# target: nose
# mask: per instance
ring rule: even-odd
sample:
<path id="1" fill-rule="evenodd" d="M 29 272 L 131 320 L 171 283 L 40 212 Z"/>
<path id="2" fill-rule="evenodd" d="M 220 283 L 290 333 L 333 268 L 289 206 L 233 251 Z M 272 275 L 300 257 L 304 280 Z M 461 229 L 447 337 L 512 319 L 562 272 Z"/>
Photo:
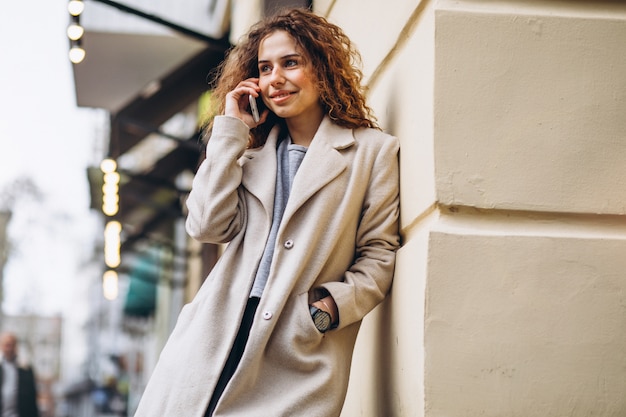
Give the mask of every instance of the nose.
<path id="1" fill-rule="evenodd" d="M 280 66 L 275 66 L 272 71 L 270 81 L 272 85 L 282 84 L 283 83 L 285 79 L 284 75 L 283 70 Z"/>

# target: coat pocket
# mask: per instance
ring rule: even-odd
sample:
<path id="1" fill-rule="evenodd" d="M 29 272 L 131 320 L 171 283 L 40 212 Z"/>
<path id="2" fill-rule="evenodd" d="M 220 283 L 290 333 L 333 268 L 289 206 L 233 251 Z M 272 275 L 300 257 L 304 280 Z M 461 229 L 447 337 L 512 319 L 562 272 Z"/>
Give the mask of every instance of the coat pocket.
<path id="1" fill-rule="evenodd" d="M 308 301 L 308 293 L 301 293 L 289 299 L 281 316 L 280 324 L 278 323 L 270 339 L 267 351 L 270 355 L 275 357 L 284 366 L 297 369 L 310 368 L 313 364 L 304 365 L 312 361 L 320 351 L 324 335 L 317 330 L 310 315 Z"/>

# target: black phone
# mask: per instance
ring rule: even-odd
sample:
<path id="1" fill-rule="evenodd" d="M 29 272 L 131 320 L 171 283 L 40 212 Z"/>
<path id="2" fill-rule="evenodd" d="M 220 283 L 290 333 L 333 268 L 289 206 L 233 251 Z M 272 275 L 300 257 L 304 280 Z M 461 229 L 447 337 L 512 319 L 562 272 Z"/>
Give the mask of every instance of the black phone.
<path id="1" fill-rule="evenodd" d="M 254 121 L 258 123 L 260 119 L 260 116 L 259 105 L 257 105 L 257 100 L 251 95 L 249 95 L 249 100 L 251 113 Z"/>

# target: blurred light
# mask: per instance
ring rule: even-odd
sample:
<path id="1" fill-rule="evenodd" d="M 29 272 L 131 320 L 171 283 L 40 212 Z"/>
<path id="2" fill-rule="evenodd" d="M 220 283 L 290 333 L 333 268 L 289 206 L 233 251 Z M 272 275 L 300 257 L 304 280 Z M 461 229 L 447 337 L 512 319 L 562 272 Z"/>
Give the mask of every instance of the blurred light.
<path id="1" fill-rule="evenodd" d="M 84 29 L 80 24 L 80 19 L 79 15 L 84 11 L 84 5 L 83 1 L 75 0 L 71 0 L 68 4 L 68 10 L 71 16 L 71 21 L 66 32 L 70 42 L 69 59 L 74 64 L 79 64 L 86 58 L 86 52 L 82 47 L 80 41 L 84 34 Z"/>
<path id="2" fill-rule="evenodd" d="M 115 300 L 118 296 L 118 273 L 112 270 L 107 270 L 103 275 L 103 294 L 106 299 L 111 301 Z"/>
<path id="3" fill-rule="evenodd" d="M 69 52 L 69 57 L 70 61 L 74 64 L 78 64 L 82 62 L 84 59 L 86 54 L 84 49 L 77 45 L 76 46 L 72 46 Z"/>
<path id="4" fill-rule="evenodd" d="M 118 202 L 119 198 L 116 200 L 112 198 L 108 199 L 106 200 L 108 201 L 103 202 L 102 210 L 105 215 L 110 216 L 110 217 L 116 215 L 119 210 L 119 206 Z"/>
<path id="5" fill-rule="evenodd" d="M 119 203 L 119 196 L 116 192 L 112 193 L 109 193 L 109 189 L 113 189 L 117 190 L 119 188 L 117 187 L 111 187 L 106 185 L 102 187 L 105 192 L 107 194 L 103 196 L 103 204 L 115 204 Z"/>
<path id="6" fill-rule="evenodd" d="M 71 0 L 68 4 L 68 9 L 69 13 L 73 16 L 77 16 L 81 14 L 84 10 L 84 5 L 83 1 L 75 0 Z"/>
<path id="7" fill-rule="evenodd" d="M 84 28 L 78 24 L 74 23 L 73 23 L 67 27 L 67 35 L 69 39 L 75 41 L 81 38 L 84 34 Z"/>
<path id="8" fill-rule="evenodd" d="M 117 221 L 111 221 L 106 224 L 104 232 L 104 248 L 105 264 L 111 268 L 115 268 L 119 266 L 121 262 L 120 249 L 120 244 L 121 240 L 120 236 L 122 228 L 121 224 Z"/>
<path id="9" fill-rule="evenodd" d="M 100 163 L 100 168 L 104 174 L 103 178 L 104 182 L 102 189 L 103 194 L 102 203 L 102 210 L 105 215 L 110 216 L 114 216 L 119 210 L 119 192 L 120 174 L 116 171 L 117 165 L 115 161 L 111 159 L 105 159 Z"/>
<path id="10" fill-rule="evenodd" d="M 101 171 L 106 174 L 107 173 L 114 172 L 117 168 L 117 164 L 115 160 L 107 158 L 108 159 L 105 159 L 101 162 L 100 167 Z"/>
<path id="11" fill-rule="evenodd" d="M 107 183 L 102 186 L 102 190 L 103 194 L 116 194 L 119 192 L 119 188 L 118 184 L 114 183 Z"/>
<path id="12" fill-rule="evenodd" d="M 119 184 L 120 178 L 120 174 L 114 171 L 112 172 L 108 172 L 104 174 L 104 180 L 105 184 L 108 183 Z"/>

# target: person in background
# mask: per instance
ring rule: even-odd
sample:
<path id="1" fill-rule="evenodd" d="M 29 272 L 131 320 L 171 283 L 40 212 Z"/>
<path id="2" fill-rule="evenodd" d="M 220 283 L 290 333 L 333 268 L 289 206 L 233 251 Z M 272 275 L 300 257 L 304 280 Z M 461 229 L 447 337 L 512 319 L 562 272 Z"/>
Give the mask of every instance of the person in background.
<path id="1" fill-rule="evenodd" d="M 358 53 L 341 28 L 306 9 L 290 9 L 261 21 L 231 50 L 221 70 L 213 96 L 218 113 L 208 130 L 206 157 L 197 171 L 187 203 L 189 211 L 186 223 L 188 233 L 200 242 L 229 243 L 193 301 L 184 307 L 140 401 L 136 417 L 283 416 L 330 417 L 339 416 L 346 394 L 354 345 L 363 317 L 384 299 L 391 285 L 399 241 L 399 141 L 377 127 L 362 90 Z M 253 100 L 259 105 L 259 118 L 253 117 Z"/>
<path id="2" fill-rule="evenodd" d="M 1 417 L 39 417 L 39 412 L 37 402 L 37 393 L 34 373 L 31 367 L 21 366 L 17 363 L 17 350 L 18 344 L 17 337 L 12 332 L 5 332 L 0 335 L 0 349 L 2 356 L 0 370 L 0 403 Z"/>

